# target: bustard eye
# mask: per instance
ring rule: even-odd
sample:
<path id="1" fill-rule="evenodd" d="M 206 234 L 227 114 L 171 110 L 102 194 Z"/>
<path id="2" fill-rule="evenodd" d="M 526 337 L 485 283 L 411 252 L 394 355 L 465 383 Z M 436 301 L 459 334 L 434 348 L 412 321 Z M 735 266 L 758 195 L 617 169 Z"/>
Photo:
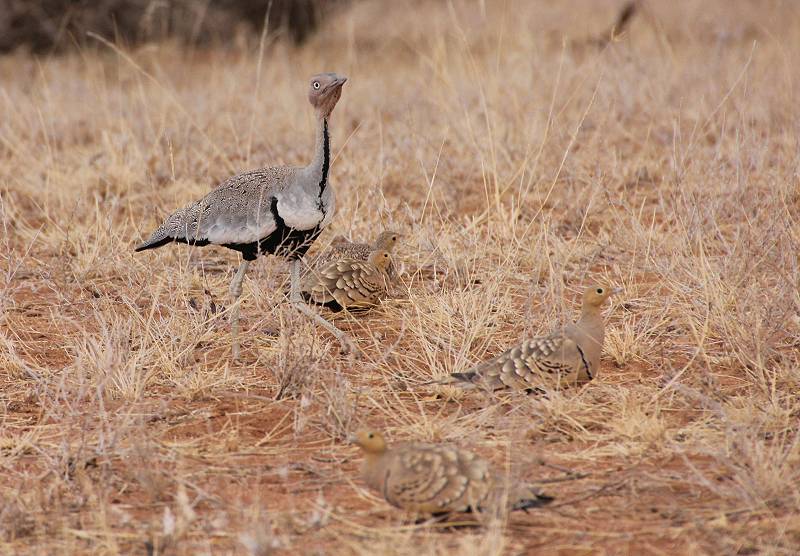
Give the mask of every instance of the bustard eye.
<path id="1" fill-rule="evenodd" d="M 314 81 L 312 85 L 315 90 L 319 90 L 320 88 L 320 84 L 318 81 Z"/>
<path id="2" fill-rule="evenodd" d="M 596 293 L 602 295 L 604 291 L 603 288 L 597 288 Z"/>

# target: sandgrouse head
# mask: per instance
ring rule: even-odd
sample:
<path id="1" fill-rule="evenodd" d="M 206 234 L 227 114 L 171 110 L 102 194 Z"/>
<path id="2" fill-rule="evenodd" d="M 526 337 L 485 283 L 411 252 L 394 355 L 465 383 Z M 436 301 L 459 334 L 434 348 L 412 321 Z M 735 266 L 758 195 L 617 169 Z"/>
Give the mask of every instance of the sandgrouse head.
<path id="1" fill-rule="evenodd" d="M 371 454 L 380 454 L 386 451 L 386 443 L 382 434 L 378 431 L 367 429 L 363 429 L 350 436 L 350 442 L 356 445 L 365 452 Z"/>
<path id="2" fill-rule="evenodd" d="M 399 240 L 402 236 L 402 234 L 396 232 L 390 231 L 383 231 L 378 237 L 375 242 L 375 248 L 382 249 L 390 251 L 395 247 Z"/>
<path id="3" fill-rule="evenodd" d="M 586 289 L 583 295 L 583 306 L 586 308 L 600 308 L 606 300 L 613 294 L 621 292 L 621 288 L 613 288 L 604 284 L 593 284 Z"/>
<path id="4" fill-rule="evenodd" d="M 372 252 L 369 257 L 369 262 L 379 269 L 382 270 L 386 270 L 389 266 L 391 262 L 391 255 L 387 250 L 383 249 L 377 249 Z"/>

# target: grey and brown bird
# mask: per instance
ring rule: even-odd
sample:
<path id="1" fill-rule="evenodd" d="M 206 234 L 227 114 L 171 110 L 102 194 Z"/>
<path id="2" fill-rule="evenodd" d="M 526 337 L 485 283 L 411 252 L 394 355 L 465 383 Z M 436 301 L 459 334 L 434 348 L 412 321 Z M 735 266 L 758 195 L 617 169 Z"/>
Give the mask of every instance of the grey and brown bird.
<path id="1" fill-rule="evenodd" d="M 335 311 L 346 309 L 350 311 L 367 309 L 376 305 L 387 295 L 391 282 L 387 271 L 391 264 L 391 256 L 387 250 L 373 248 L 366 261 L 352 258 L 347 258 L 334 261 L 318 269 L 311 269 L 302 280 L 301 289 L 305 299 L 316 304 L 326 306 Z"/>
<path id="2" fill-rule="evenodd" d="M 510 510 L 525 509 L 544 505 L 554 500 L 532 486 L 511 481 L 491 468 L 489 462 L 468 451 L 447 445 L 426 443 L 408 443 L 388 446 L 382 434 L 374 430 L 361 430 L 349 439 L 363 451 L 362 477 L 367 486 L 381 494 L 387 502 L 398 508 L 420 514 L 441 514 L 504 509 Z"/>
<path id="3" fill-rule="evenodd" d="M 579 320 L 547 335 L 529 338 L 503 353 L 464 372 L 454 373 L 442 380 L 430 382 L 426 384 L 449 385 L 464 388 L 482 388 L 489 391 L 510 390 L 520 390 L 534 392 L 550 389 L 558 389 L 583 384 L 593 379 L 598 372 L 604 340 L 605 328 L 601 308 L 609 296 L 622 291 L 603 285 L 591 285 L 583 293 L 581 316 Z"/>
<path id="4" fill-rule="evenodd" d="M 331 161 L 329 119 L 347 79 L 334 73 L 322 73 L 311 78 L 307 98 L 316 112 L 316 141 L 313 159 L 306 167 L 270 167 L 246 172 L 229 178 L 201 199 L 174 212 L 152 233 L 149 239 L 135 248 L 137 252 L 176 242 L 195 246 L 220 245 L 241 253 L 243 259 L 230 285 L 230 292 L 233 302 L 230 317 L 234 360 L 239 356 L 238 328 L 239 312 L 238 299 L 242 292 L 242 283 L 249 264 L 262 254 L 272 254 L 293 260 L 290 298 L 293 306 L 336 336 L 345 352 L 353 347 L 347 336 L 303 303 L 299 288 L 301 259 L 322 230 L 330 223 L 335 210 L 334 193 L 328 178 Z"/>
<path id="5" fill-rule="evenodd" d="M 309 267 L 313 269 L 323 268 L 335 261 L 346 259 L 366 261 L 374 250 L 378 249 L 385 250 L 391 255 L 403 234 L 389 230 L 381 232 L 372 245 L 365 243 L 352 242 L 342 236 L 337 236 L 333 239 L 329 248 L 310 262 Z M 387 273 L 392 280 L 396 275 L 393 261 L 387 269 Z"/>

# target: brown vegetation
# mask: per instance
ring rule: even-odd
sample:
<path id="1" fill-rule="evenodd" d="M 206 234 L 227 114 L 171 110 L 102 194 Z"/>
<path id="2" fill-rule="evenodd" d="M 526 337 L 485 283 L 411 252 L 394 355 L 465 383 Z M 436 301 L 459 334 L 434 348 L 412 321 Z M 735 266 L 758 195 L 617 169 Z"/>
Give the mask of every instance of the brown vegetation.
<path id="1" fill-rule="evenodd" d="M 645 2 L 625 33 L 600 50 L 580 43 L 603 32 L 623 3 L 606 0 L 480 2 L 404 0 L 390 3 L 363 2 L 341 12 L 299 50 L 279 41 L 267 50 L 187 51 L 171 45 L 34 60 L 18 52 L 0 60 L 0 552 L 8 554 L 96 553 L 563 554 L 796 554 L 800 545 L 800 223 L 798 101 L 800 14 L 793 3 L 704 0 Z M 366 353 L 358 362 L 339 356 L 337 342 L 292 310 L 286 302 L 287 266 L 277 258 L 258 261 L 244 286 L 242 364 L 231 365 L 226 293 L 236 254 L 217 248 L 168 247 L 145 255 L 131 251 L 168 211 L 198 197 L 231 172 L 267 164 L 302 163 L 311 147 L 313 117 L 303 96 L 307 77 L 323 69 L 350 77 L 332 122 L 337 217 L 316 249 L 338 234 L 369 240 L 379 225 L 407 234 L 398 249 L 404 294 L 359 317 L 336 316 Z M 453 441 L 557 497 L 553 505 L 470 528 L 415 522 L 370 493 L 357 478 L 358 452 L 344 437 L 362 424 L 385 429 L 389 439 Z M 607 310 L 609 331 L 600 376 L 578 391 L 486 401 L 476 394 L 436 392 L 414 387 L 497 353 L 524 333 L 539 333 L 575 315 L 577 298 L 590 277 L 625 287 Z"/>

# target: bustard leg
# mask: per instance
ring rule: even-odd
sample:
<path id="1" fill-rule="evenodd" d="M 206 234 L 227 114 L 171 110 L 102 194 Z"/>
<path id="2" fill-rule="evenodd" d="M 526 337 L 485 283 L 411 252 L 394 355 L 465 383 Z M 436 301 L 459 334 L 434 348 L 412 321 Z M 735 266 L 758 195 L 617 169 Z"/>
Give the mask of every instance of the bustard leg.
<path id="1" fill-rule="evenodd" d="M 242 285 L 245 274 L 250 264 L 250 260 L 243 260 L 238 269 L 231 283 L 229 291 L 232 305 L 230 317 L 230 321 L 232 342 L 232 357 L 234 361 L 238 360 L 240 355 L 240 349 L 238 337 L 239 331 L 239 307 L 240 309 L 239 298 L 242 293 Z"/>
<path id="2" fill-rule="evenodd" d="M 301 259 L 297 259 L 292 262 L 291 277 L 290 301 L 297 310 L 328 331 L 338 339 L 343 353 L 358 353 L 357 348 L 347 334 L 325 319 L 305 303 L 301 296 L 300 285 L 300 267 L 302 263 Z"/>

